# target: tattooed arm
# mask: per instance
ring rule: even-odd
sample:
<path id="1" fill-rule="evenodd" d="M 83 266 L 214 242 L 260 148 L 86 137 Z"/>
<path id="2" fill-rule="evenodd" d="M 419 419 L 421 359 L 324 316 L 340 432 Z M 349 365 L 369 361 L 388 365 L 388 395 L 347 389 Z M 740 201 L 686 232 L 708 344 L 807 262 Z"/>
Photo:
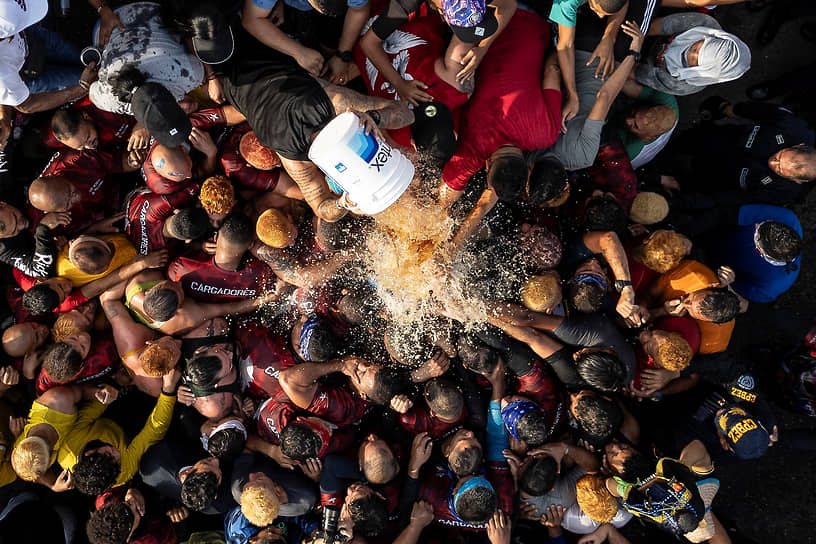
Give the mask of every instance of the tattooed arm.
<path id="1" fill-rule="evenodd" d="M 259 259 L 265 262 L 282 281 L 296 286 L 309 288 L 323 284 L 333 277 L 339 267 L 353 257 L 349 254 L 343 253 L 334 254 L 331 258 L 319 261 L 307 266 L 300 265 L 285 251 L 262 244 L 258 244 L 250 250 Z"/>
<path id="2" fill-rule="evenodd" d="M 318 217 L 328 222 L 336 222 L 346 215 L 348 210 L 339 206 L 339 199 L 331 192 L 323 175 L 315 165 L 308 161 L 300 161 L 292 160 L 281 157 L 281 162 L 285 170 L 300 189 L 304 199 Z"/>
<path id="3" fill-rule="evenodd" d="M 334 106 L 337 113 L 342 113 L 350 109 L 361 112 L 376 110 L 380 116 L 379 128 L 388 129 L 397 129 L 410 125 L 415 121 L 413 111 L 409 109 L 406 102 L 390 100 L 377 97 L 363 95 L 357 92 L 347 88 L 331 84 L 323 80 L 318 80 L 323 86 L 326 93 Z"/>

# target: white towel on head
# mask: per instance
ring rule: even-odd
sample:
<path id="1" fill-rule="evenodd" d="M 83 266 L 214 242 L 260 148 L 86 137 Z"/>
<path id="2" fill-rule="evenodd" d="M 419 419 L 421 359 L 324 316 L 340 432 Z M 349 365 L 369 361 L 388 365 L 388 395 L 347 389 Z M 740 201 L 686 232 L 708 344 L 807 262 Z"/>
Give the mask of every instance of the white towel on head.
<path id="1" fill-rule="evenodd" d="M 695 27 L 676 36 L 666 49 L 664 57 L 665 66 L 671 75 L 692 85 L 702 86 L 736 80 L 751 68 L 751 52 L 747 45 L 734 35 L 719 29 L 703 27 Z M 703 41 L 698 56 L 698 65 L 691 67 L 686 63 L 686 51 L 698 41 Z"/>

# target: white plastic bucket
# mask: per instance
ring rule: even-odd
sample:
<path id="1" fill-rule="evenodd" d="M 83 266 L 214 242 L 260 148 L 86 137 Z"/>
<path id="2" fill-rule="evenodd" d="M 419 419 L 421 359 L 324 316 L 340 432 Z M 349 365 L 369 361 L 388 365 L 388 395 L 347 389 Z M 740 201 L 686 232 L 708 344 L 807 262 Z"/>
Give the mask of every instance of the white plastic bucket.
<path id="1" fill-rule="evenodd" d="M 414 167 L 410 160 L 384 142 L 379 142 L 372 133 L 366 136 L 358 118 L 353 112 L 346 112 L 339 115 L 322 129 L 310 146 L 308 156 L 311 161 L 349 195 L 349 199 L 355 203 L 362 213 L 372 215 L 381 212 L 390 206 L 401 196 L 414 178 Z"/>

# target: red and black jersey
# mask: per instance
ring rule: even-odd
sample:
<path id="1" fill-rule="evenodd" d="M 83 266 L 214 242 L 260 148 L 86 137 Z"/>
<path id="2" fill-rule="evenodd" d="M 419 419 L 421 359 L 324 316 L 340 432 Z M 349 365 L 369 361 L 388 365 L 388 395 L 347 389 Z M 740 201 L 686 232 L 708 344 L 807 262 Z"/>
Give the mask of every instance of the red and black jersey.
<path id="1" fill-rule="evenodd" d="M 74 289 L 57 308 L 54 309 L 54 313 L 63 313 L 68 312 L 89 301 L 82 292 L 81 289 Z M 15 279 L 24 292 L 27 291 L 36 284 L 36 279 L 27 275 L 15 268 L 11 270 Z M 23 299 L 20 296 L 20 301 Z M 29 315 L 26 311 L 26 315 Z"/>
<path id="2" fill-rule="evenodd" d="M 280 174 L 280 168 L 269 170 L 259 170 L 248 164 L 240 153 L 239 148 L 242 137 L 253 129 L 245 122 L 234 127 L 230 135 L 221 147 L 220 163 L 225 173 L 233 182 L 238 187 L 251 190 L 264 191 L 273 191 L 277 185 Z"/>
<path id="3" fill-rule="evenodd" d="M 70 109 L 77 110 L 88 115 L 97 128 L 99 142 L 97 148 L 106 149 L 127 143 L 137 122 L 133 116 L 115 113 L 102 110 L 91 103 L 90 98 L 86 97 L 70 105 Z M 41 131 L 43 142 L 46 146 L 54 148 L 61 148 L 65 147 L 54 135 L 51 129 L 51 121 L 49 117 Z"/>
<path id="4" fill-rule="evenodd" d="M 240 363 L 241 378 L 246 392 L 253 397 L 259 399 L 284 395 L 278 380 L 280 371 L 290 368 L 296 364 L 293 356 L 284 337 L 254 322 L 247 322 L 245 326 L 237 327 L 235 334 L 236 341 L 241 348 L 242 356 Z"/>
<path id="5" fill-rule="evenodd" d="M 528 372 L 520 376 L 516 376 L 511 386 L 515 393 L 526 397 L 532 400 L 542 408 L 546 414 L 548 427 L 552 436 L 559 433 L 566 421 L 565 413 L 566 407 L 566 393 L 559 382 L 554 377 L 546 364 L 540 359 L 536 358 Z"/>
<path id="6" fill-rule="evenodd" d="M 340 427 L 353 425 L 361 419 L 369 407 L 368 401 L 344 387 L 330 387 L 319 384 L 312 400 L 306 411 Z"/>
<path id="7" fill-rule="evenodd" d="M 82 383 L 101 378 L 113 372 L 119 359 L 118 351 L 112 339 L 105 337 L 94 339 L 89 352 L 79 372 L 70 381 L 58 383 L 52 380 L 45 369 L 41 368 L 36 381 L 37 396 L 53 387 L 71 383 Z"/>
<path id="8" fill-rule="evenodd" d="M 416 435 L 423 432 L 427 432 L 431 438 L 436 439 L 440 438 L 457 428 L 462 426 L 467 417 L 467 411 L 463 408 L 461 415 L 453 422 L 447 423 L 432 415 L 428 406 L 424 402 L 420 402 L 405 413 L 399 416 L 399 423 L 404 430 L 412 435 Z"/>
<path id="9" fill-rule="evenodd" d="M 195 300 L 208 303 L 225 302 L 255 297 L 260 295 L 264 290 L 272 287 L 274 274 L 266 264 L 252 257 L 245 257 L 238 270 L 232 271 L 222 269 L 215 264 L 215 257 L 202 252 L 192 257 L 179 257 L 170 263 L 167 270 L 168 279 L 181 283 L 186 293 Z"/>
<path id="10" fill-rule="evenodd" d="M 126 208 L 127 220 L 125 232 L 141 256 L 165 248 L 173 240 L 167 241 L 162 233 L 166 220 L 173 215 L 174 210 L 195 201 L 199 188 L 197 184 L 188 184 L 185 190 L 170 194 L 157 194 L 144 187 L 131 192 L 126 201 Z"/>
<path id="11" fill-rule="evenodd" d="M 165 178 L 152 167 L 152 153 L 159 144 L 155 139 L 151 139 L 150 147 L 142 168 L 143 177 L 148 188 L 152 191 L 159 194 L 167 194 L 185 190 L 190 181 L 175 182 Z M 228 126 L 222 107 L 199 110 L 189 116 L 192 126 L 207 131 Z M 194 165 L 200 157 L 194 155 L 200 153 L 192 148 L 189 152 L 194 153 L 193 160 Z"/>

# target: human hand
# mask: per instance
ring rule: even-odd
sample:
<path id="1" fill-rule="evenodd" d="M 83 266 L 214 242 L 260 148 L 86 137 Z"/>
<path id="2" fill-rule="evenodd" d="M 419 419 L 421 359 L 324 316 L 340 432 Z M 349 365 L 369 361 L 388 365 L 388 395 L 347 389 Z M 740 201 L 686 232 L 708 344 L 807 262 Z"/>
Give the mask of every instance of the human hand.
<path id="1" fill-rule="evenodd" d="M 36 376 L 36 372 L 41 363 L 42 353 L 38 351 L 33 351 L 25 355 L 23 362 L 23 376 L 27 379 L 34 379 Z"/>
<path id="2" fill-rule="evenodd" d="M 502 511 L 497 509 L 487 524 L 487 535 L 491 544 L 510 544 L 511 530 L 512 529 L 509 517 L 505 515 Z"/>
<path id="3" fill-rule="evenodd" d="M 248 544 L 265 544 L 271 542 L 286 542 L 281 528 L 273 526 L 269 526 L 262 529 L 248 540 Z"/>
<path id="4" fill-rule="evenodd" d="M 536 506 L 530 503 L 522 501 L 520 504 L 520 518 L 532 521 L 540 522 L 545 515 L 539 515 Z"/>
<path id="5" fill-rule="evenodd" d="M 183 506 L 178 506 L 180 507 L 173 508 L 167 511 L 166 514 L 172 523 L 179 523 L 185 520 L 189 516 L 189 512 L 187 508 Z"/>
<path id="6" fill-rule="evenodd" d="M 166 392 L 171 392 L 176 391 L 179 382 L 182 374 L 181 369 L 175 367 L 173 370 L 167 373 L 162 376 L 162 390 Z"/>
<path id="7" fill-rule="evenodd" d="M 317 458 L 309 458 L 299 465 L 304 474 L 310 479 L 315 482 L 319 482 L 322 469 L 323 465 L 321 460 Z"/>
<path id="8" fill-rule="evenodd" d="M 208 157 L 214 157 L 217 153 L 217 148 L 209 133 L 199 128 L 194 126 L 188 138 L 194 148 L 200 151 Z"/>
<path id="9" fill-rule="evenodd" d="M 46 226 L 49 230 L 53 230 L 59 226 L 63 226 L 68 225 L 71 221 L 71 214 L 68 212 L 48 212 L 40 220 L 40 224 Z"/>
<path id="10" fill-rule="evenodd" d="M 192 391 L 188 386 L 183 385 L 178 388 L 177 393 L 177 398 L 178 402 L 187 406 L 191 406 L 195 401 L 196 398 Z"/>
<path id="11" fill-rule="evenodd" d="M 589 60 L 587 61 L 586 66 L 590 66 L 597 58 L 599 62 L 595 72 L 595 78 L 605 79 L 611 74 L 615 67 L 614 48 L 614 40 L 605 38 L 602 38 L 594 50 Z"/>
<path id="12" fill-rule="evenodd" d="M 327 78 L 331 83 L 339 85 L 345 85 L 349 80 L 349 72 L 351 64 L 345 62 L 336 55 L 330 58 L 327 62 Z"/>
<path id="13" fill-rule="evenodd" d="M 779 437 L 779 432 L 778 427 L 779 426 L 775 425 L 774 426 L 771 433 L 770 432 L 769 442 L 768 446 L 771 447 L 777 442 Z"/>
<path id="14" fill-rule="evenodd" d="M 579 101 L 578 96 L 569 94 L 566 101 L 562 106 L 562 119 L 561 132 L 565 134 L 567 131 L 566 122 L 570 120 L 576 116 L 579 110 Z"/>
<path id="15" fill-rule="evenodd" d="M 416 435 L 413 439 L 408 467 L 409 475 L 418 475 L 420 469 L 430 458 L 433 447 L 433 441 L 427 432 L 423 432 Z"/>
<path id="16" fill-rule="evenodd" d="M 162 268 L 167 264 L 169 257 L 169 253 L 167 249 L 163 249 L 151 252 L 147 255 L 140 257 L 140 258 L 147 269 L 158 268 Z"/>
<path id="17" fill-rule="evenodd" d="M 560 528 L 566 509 L 561 505 L 550 505 L 540 519 L 540 523 L 550 528 Z"/>
<path id="18" fill-rule="evenodd" d="M 60 474 L 53 485 L 51 486 L 51 490 L 57 493 L 73 489 L 74 485 L 71 472 L 67 468 L 60 473 Z"/>
<path id="19" fill-rule="evenodd" d="M 515 438 L 511 436 L 508 436 L 508 440 L 509 448 L 512 452 L 518 456 L 522 456 L 526 455 L 528 450 L 528 446 L 526 442 L 522 440 Z"/>
<path id="20" fill-rule="evenodd" d="M 26 417 L 17 417 L 9 416 L 9 429 L 15 439 L 21 435 L 24 429 L 26 422 Z"/>
<path id="21" fill-rule="evenodd" d="M 721 287 L 725 288 L 732 284 L 735 280 L 735 271 L 731 267 L 725 266 L 720 266 L 717 270 L 717 276 Z"/>
<path id="22" fill-rule="evenodd" d="M 151 136 L 147 128 L 138 123 L 133 127 L 129 141 L 128 139 L 127 151 L 132 151 L 138 149 L 144 149 L 148 148 Z"/>
<path id="23" fill-rule="evenodd" d="M 631 316 L 637 306 L 635 303 L 634 289 L 630 286 L 625 286 L 620 293 L 619 299 L 616 306 L 616 310 L 619 315 L 625 319 Z"/>
<path id="24" fill-rule="evenodd" d="M 557 462 L 557 473 L 561 473 L 561 462 L 566 455 L 569 447 L 565 442 L 555 442 L 549 443 L 534 449 L 529 452 L 529 456 L 550 456 Z"/>
<path id="25" fill-rule="evenodd" d="M 621 25 L 621 30 L 632 39 L 629 50 L 640 52 L 645 37 L 641 30 L 639 25 L 633 21 L 628 21 Z"/>
<path id="26" fill-rule="evenodd" d="M 676 371 L 672 371 L 660 368 L 661 369 L 647 369 L 642 370 L 641 377 L 642 391 L 650 395 L 662 389 L 675 378 L 679 377 L 680 373 Z"/>
<path id="27" fill-rule="evenodd" d="M 114 26 L 124 32 L 125 28 L 117 14 L 108 6 L 103 6 L 99 12 L 100 17 L 99 40 L 99 49 L 104 49 L 108 42 L 112 33 Z"/>
<path id="28" fill-rule="evenodd" d="M 410 519 L 411 524 L 417 527 L 423 528 L 428 526 L 434 520 L 434 513 L 432 505 L 425 501 L 419 501 L 415 502 L 412 508 Z"/>
<path id="29" fill-rule="evenodd" d="M 432 357 L 411 373 L 414 382 L 419 383 L 441 376 L 450 368 L 450 360 L 443 350 L 437 350 Z"/>
<path id="30" fill-rule="evenodd" d="M 304 69 L 314 76 L 321 76 L 324 71 L 324 59 L 322 55 L 313 49 L 303 47 L 298 50 L 294 56 L 297 63 Z"/>
<path id="31" fill-rule="evenodd" d="M 649 321 L 650 317 L 649 311 L 645 308 L 639 305 L 635 305 L 629 317 L 624 320 L 629 328 L 635 327 L 639 327 L 643 325 Z"/>
<path id="32" fill-rule="evenodd" d="M 91 61 L 83 70 L 78 81 L 83 82 L 89 86 L 92 83 L 97 80 L 98 76 L 98 69 L 96 61 Z"/>
<path id="33" fill-rule="evenodd" d="M 457 82 L 460 84 L 465 81 L 474 79 L 476 71 L 485 56 L 487 49 L 480 47 L 473 47 L 466 53 L 460 62 L 462 69 L 457 73 L 456 78 Z"/>
<path id="34" fill-rule="evenodd" d="M 124 498 L 124 502 L 132 507 L 140 516 L 144 516 L 145 512 L 145 499 L 143 495 L 139 490 L 134 488 L 130 488 L 126 493 Z"/>
<path id="35" fill-rule="evenodd" d="M 223 87 L 222 83 L 218 77 L 213 78 L 208 80 L 207 85 L 207 93 L 212 101 L 218 104 L 222 104 L 226 102 L 226 98 Z"/>
<path id="36" fill-rule="evenodd" d="M 257 408 L 256 402 L 250 397 L 245 397 L 242 402 L 241 406 L 241 410 L 242 414 L 245 418 L 250 420 L 253 419 Z"/>
<path id="37" fill-rule="evenodd" d="M 397 395 L 392 398 L 389 405 L 395 411 L 399 413 L 405 413 L 413 406 L 413 402 L 405 395 Z"/>
<path id="38" fill-rule="evenodd" d="M 601 544 L 607 540 L 612 526 L 608 524 L 601 524 L 595 531 L 580 538 L 577 544 Z"/>
<path id="39" fill-rule="evenodd" d="M 97 389 L 94 393 L 94 398 L 99 402 L 104 405 L 108 405 L 114 402 L 118 396 L 118 390 L 114 387 L 108 384 L 104 384 Z"/>
<path id="40" fill-rule="evenodd" d="M 377 124 L 368 113 L 359 111 L 353 111 L 360 121 L 360 125 L 364 130 L 364 134 L 368 135 L 372 132 L 379 141 L 384 141 L 384 136 Z M 352 111 L 351 109 L 346 111 Z"/>
<path id="41" fill-rule="evenodd" d="M 408 102 L 414 106 L 418 106 L 420 102 L 430 102 L 434 100 L 433 96 L 424 91 L 429 88 L 424 82 L 415 79 L 409 80 L 403 80 L 395 87 L 395 89 L 401 100 Z"/>
<path id="42" fill-rule="evenodd" d="M 89 232 L 98 233 L 116 233 L 120 232 L 118 228 L 114 224 L 125 218 L 125 212 L 117 212 L 117 213 L 95 224 Z"/>
<path id="43" fill-rule="evenodd" d="M 670 196 L 675 193 L 680 192 L 681 189 L 678 180 L 674 176 L 662 175 L 660 177 L 660 182 L 662 186 L 667 192 Z"/>
<path id="44" fill-rule="evenodd" d="M 147 156 L 148 151 L 146 147 L 143 149 L 135 149 L 129 152 L 128 153 L 128 163 L 131 167 L 135 168 L 141 166 L 144 162 Z"/>
<path id="45" fill-rule="evenodd" d="M 664 309 L 669 316 L 680 317 L 686 315 L 687 311 L 683 304 L 682 299 L 674 299 L 668 300 L 664 303 Z"/>
<path id="46" fill-rule="evenodd" d="M 294 470 L 294 469 L 298 464 L 294 460 L 283 454 L 281 450 L 279 445 L 272 445 L 269 452 L 269 457 L 271 458 L 279 465 L 283 468 L 290 470 Z"/>
<path id="47" fill-rule="evenodd" d="M 7 388 L 19 384 L 20 374 L 13 366 L 10 365 L 0 369 L 0 383 Z"/>
<path id="48" fill-rule="evenodd" d="M 579 439 L 576 444 L 580 447 L 586 450 L 595 453 L 599 452 L 598 451 L 598 449 L 584 439 Z"/>
<path id="49" fill-rule="evenodd" d="M 205 241 L 202 245 L 202 251 L 210 255 L 214 255 L 216 250 L 216 242 L 214 237 Z"/>

